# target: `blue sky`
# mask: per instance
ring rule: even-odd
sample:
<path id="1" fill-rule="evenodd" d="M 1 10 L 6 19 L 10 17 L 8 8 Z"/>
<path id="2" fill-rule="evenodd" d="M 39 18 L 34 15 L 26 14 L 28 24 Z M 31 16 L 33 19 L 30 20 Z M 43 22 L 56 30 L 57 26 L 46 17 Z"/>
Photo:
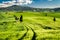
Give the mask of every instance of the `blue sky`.
<path id="1" fill-rule="evenodd" d="M 60 7 L 60 0 L 34 0 L 34 1 L 31 5 L 31 6 L 36 7 L 45 8 L 49 8 Z"/>
<path id="2" fill-rule="evenodd" d="M 33 2 L 30 4 L 26 4 L 31 7 L 43 8 L 51 8 L 60 7 L 60 0 L 30 0 Z M 12 1 L 10 0 L 0 0 L 0 3 L 3 3 L 1 2 L 6 1 L 7 2 L 8 1 Z"/>
<path id="3" fill-rule="evenodd" d="M 4 1 L 12 1 L 10 0 L 0 0 L 0 4 L 1 3 Z"/>

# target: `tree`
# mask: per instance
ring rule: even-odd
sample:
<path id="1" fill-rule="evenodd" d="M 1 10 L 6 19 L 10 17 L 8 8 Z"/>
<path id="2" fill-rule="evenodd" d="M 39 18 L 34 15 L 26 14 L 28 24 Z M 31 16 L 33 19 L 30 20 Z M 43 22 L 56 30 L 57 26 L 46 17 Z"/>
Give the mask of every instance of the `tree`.
<path id="1" fill-rule="evenodd" d="M 21 14 L 20 21 L 21 22 L 23 22 L 23 16 Z"/>
<path id="2" fill-rule="evenodd" d="M 56 20 L 55 16 L 53 19 L 54 23 Z"/>

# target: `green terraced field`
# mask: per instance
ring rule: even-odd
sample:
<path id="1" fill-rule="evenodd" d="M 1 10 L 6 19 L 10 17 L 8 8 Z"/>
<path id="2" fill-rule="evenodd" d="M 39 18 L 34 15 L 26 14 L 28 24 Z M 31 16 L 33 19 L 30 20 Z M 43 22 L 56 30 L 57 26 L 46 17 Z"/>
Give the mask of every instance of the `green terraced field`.
<path id="1" fill-rule="evenodd" d="M 58 12 L 50 12 L 46 13 L 42 12 L 33 12 L 27 11 L 29 12 L 0 12 L 0 40 L 60 40 L 60 13 Z M 15 20 L 15 19 L 14 15 L 19 18 L 20 18 L 21 15 L 23 15 L 23 22 L 18 21 L 20 20 Z M 56 21 L 54 23 L 53 18 L 56 17 Z"/>

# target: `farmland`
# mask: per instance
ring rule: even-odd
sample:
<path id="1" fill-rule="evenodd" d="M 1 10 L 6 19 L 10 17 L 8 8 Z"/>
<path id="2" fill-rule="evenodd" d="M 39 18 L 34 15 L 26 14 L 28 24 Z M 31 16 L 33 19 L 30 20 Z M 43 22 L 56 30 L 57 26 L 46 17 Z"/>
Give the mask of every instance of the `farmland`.
<path id="1" fill-rule="evenodd" d="M 9 11 L 11 12 L 0 12 L 0 40 L 60 40 L 60 12 L 50 12 L 46 13 L 42 12 L 34 12 L 26 11 L 28 12 L 24 11 L 26 12 L 18 12 L 12 11 L 14 12 Z M 14 15 L 19 18 L 20 18 L 21 14 L 23 17 L 23 22 L 20 22 L 20 20 L 15 20 L 15 19 Z M 54 17 L 56 18 L 56 21 L 53 21 Z"/>

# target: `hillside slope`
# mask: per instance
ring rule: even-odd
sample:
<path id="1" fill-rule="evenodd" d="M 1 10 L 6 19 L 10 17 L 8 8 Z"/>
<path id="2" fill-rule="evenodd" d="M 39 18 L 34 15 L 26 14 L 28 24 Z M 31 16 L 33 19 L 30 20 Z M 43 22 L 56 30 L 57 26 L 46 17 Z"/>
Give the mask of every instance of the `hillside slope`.
<path id="1" fill-rule="evenodd" d="M 51 8 L 53 9 L 47 8 L 35 8 L 27 6 L 22 6 L 14 5 L 12 6 L 7 7 L 3 8 L 0 8 L 0 11 L 36 11 L 41 12 L 39 11 L 45 12 L 43 11 L 48 11 L 52 12 L 52 10 L 58 12 L 56 11 L 60 11 L 60 8 Z"/>

